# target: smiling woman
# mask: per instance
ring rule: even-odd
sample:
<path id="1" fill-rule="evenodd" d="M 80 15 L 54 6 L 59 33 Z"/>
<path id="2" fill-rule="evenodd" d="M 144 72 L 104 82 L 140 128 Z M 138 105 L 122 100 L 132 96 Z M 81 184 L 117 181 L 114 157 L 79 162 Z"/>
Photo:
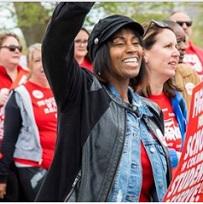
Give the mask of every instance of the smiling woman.
<path id="1" fill-rule="evenodd" d="M 123 27 L 123 29 L 119 32 L 115 33 L 111 40 L 110 41 L 109 45 L 110 55 L 112 67 L 110 75 L 113 75 L 113 77 L 118 78 L 119 84 L 121 83 L 121 80 L 131 78 L 137 77 L 138 74 L 140 70 L 143 54 L 143 49 L 141 45 L 141 39 L 139 35 L 135 32 L 133 32 L 130 28 L 126 27 L 128 28 Z"/>
<path id="2" fill-rule="evenodd" d="M 90 57 L 93 62 L 94 74 L 80 68 L 79 64 L 73 59 L 73 43 L 76 35 L 82 26 L 85 17 L 94 4 L 89 2 L 64 2 L 58 4 L 51 19 L 43 42 L 43 61 L 45 72 L 53 90 L 57 104 L 59 116 L 58 131 L 58 141 L 54 160 L 50 170 L 37 197 L 37 201 L 110 201 L 114 202 L 129 201 L 133 202 L 144 201 L 161 201 L 167 189 L 169 181 L 168 155 L 160 137 L 162 137 L 163 125 L 160 110 L 148 100 L 141 97 L 133 91 L 130 85 L 131 81 L 136 82 L 142 79 L 144 75 L 144 67 L 141 66 L 143 57 L 142 38 L 144 31 L 142 26 L 137 22 L 125 16 L 119 15 L 112 15 L 100 20 L 94 27 L 89 38 L 88 46 Z"/>

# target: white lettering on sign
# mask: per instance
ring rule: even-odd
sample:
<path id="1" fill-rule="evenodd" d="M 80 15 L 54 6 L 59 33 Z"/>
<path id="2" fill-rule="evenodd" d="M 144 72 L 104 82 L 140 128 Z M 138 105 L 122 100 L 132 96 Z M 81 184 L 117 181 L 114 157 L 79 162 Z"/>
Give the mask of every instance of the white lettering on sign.
<path id="1" fill-rule="evenodd" d="M 203 169 L 203 163 L 201 163 L 195 167 L 191 168 L 184 172 L 178 175 L 175 179 L 172 185 L 171 189 L 168 193 L 168 196 L 166 197 L 169 197 L 174 194 L 176 193 L 180 193 L 188 188 L 191 190 L 191 187 L 196 186 L 201 182 L 203 178 L 203 173 L 202 175 Z M 181 197 L 181 200 L 179 200 L 183 202 L 188 200 L 183 200 Z M 186 191 L 184 191 L 185 193 L 186 195 Z M 176 201 L 178 201 L 177 199 Z M 191 199 L 191 196 L 190 197 Z"/>
<path id="2" fill-rule="evenodd" d="M 191 157 L 199 152 L 203 150 L 203 128 L 199 129 L 195 134 L 194 132 L 194 136 L 190 136 L 188 140 L 188 143 L 185 155 L 184 156 L 184 160 L 185 160 L 189 157 Z"/>
<path id="3" fill-rule="evenodd" d="M 201 114 L 198 118 L 198 127 L 196 128 L 201 128 L 199 127 L 203 126 L 203 114 Z"/>
<path id="4" fill-rule="evenodd" d="M 200 114 L 202 111 L 203 113 L 203 89 L 200 89 L 199 91 L 195 93 L 194 100 L 193 114 L 192 115 L 193 118 Z"/>
<path id="5" fill-rule="evenodd" d="M 202 183 L 200 183 L 196 185 L 189 189 L 188 189 L 185 191 L 178 194 L 171 199 L 166 200 L 165 202 L 186 202 L 191 201 L 189 202 L 194 202 L 199 200 L 199 196 L 196 196 L 199 191 L 201 184 Z"/>

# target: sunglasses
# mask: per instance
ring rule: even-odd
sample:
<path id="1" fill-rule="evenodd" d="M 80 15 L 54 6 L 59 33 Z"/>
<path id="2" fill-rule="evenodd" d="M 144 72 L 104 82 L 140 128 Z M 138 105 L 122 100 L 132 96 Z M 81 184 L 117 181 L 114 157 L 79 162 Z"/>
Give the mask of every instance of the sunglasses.
<path id="1" fill-rule="evenodd" d="M 182 27 L 185 23 L 187 27 L 191 27 L 192 25 L 192 21 L 177 21 L 175 22 L 181 26 Z"/>
<path id="2" fill-rule="evenodd" d="M 16 50 L 16 49 L 20 52 L 22 52 L 22 46 L 10 45 L 6 46 L 5 44 L 5 46 L 1 46 L 0 48 L 5 48 L 9 50 L 11 52 L 15 52 Z"/>
<path id="3" fill-rule="evenodd" d="M 153 29 L 153 26 L 156 26 L 160 28 L 164 28 L 162 29 L 166 28 L 171 30 L 171 29 L 168 24 L 162 21 L 160 21 L 152 20 L 149 24 L 145 31 L 144 36 L 146 36 L 146 35 L 149 31 L 152 27 Z"/>

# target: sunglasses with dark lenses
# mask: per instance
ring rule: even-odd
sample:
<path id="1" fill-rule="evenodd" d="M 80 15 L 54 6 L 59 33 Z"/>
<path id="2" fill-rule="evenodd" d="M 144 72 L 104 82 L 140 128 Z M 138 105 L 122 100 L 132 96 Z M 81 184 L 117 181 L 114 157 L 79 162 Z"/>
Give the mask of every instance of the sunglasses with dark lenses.
<path id="1" fill-rule="evenodd" d="M 20 52 L 22 52 L 22 46 L 10 45 L 6 46 L 5 44 L 5 46 L 1 46 L 0 48 L 5 48 L 9 50 L 11 52 L 15 52 L 16 50 L 16 49 Z"/>
<path id="2" fill-rule="evenodd" d="M 185 23 L 187 27 L 191 27 L 192 25 L 192 21 L 177 21 L 175 22 L 181 26 L 182 27 Z"/>
<path id="3" fill-rule="evenodd" d="M 167 28 L 171 30 L 171 29 L 168 24 L 162 21 L 152 20 L 149 24 L 145 31 L 144 36 L 146 36 L 146 35 L 149 31 L 152 27 L 153 29 L 153 26 L 157 26 L 157 27 L 165 29 L 163 28 Z"/>

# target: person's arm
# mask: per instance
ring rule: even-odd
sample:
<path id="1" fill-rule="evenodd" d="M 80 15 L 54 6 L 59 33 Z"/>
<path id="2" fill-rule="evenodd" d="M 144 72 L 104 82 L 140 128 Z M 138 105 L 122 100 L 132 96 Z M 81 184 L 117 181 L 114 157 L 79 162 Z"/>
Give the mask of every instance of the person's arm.
<path id="1" fill-rule="evenodd" d="M 16 103 L 15 96 L 14 92 L 9 99 L 6 105 L 5 110 L 4 130 L 4 135 L 1 148 L 1 156 L 2 154 L 0 161 L 0 183 L 6 183 L 9 167 L 12 161 L 13 155 L 15 149 L 15 145 L 22 125 L 22 120 L 19 108 Z"/>
<path id="2" fill-rule="evenodd" d="M 60 2 L 57 6 L 50 21 L 43 39 L 42 48 L 42 57 L 44 70 L 52 89 L 59 109 L 63 109 L 64 102 L 68 101 L 73 103 L 77 103 L 77 97 L 80 93 L 81 88 L 83 83 L 82 82 L 84 74 L 77 63 L 74 59 L 74 52 L 73 47 L 74 39 L 77 34 L 82 26 L 86 16 L 89 11 L 94 3 L 90 2 Z"/>

